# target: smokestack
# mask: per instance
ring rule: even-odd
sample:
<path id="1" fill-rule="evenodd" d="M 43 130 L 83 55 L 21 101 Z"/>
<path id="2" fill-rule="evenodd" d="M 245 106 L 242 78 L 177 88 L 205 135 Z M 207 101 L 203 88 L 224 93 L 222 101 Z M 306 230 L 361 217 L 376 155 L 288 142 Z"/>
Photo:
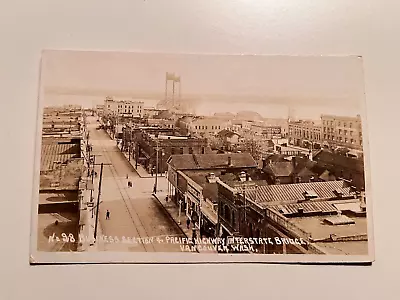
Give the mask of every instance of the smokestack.
<path id="1" fill-rule="evenodd" d="M 267 165 L 267 160 L 264 158 L 263 157 L 262 164 L 262 169 L 264 169 Z"/>
<path id="2" fill-rule="evenodd" d="M 240 181 L 244 182 L 245 180 L 246 182 L 246 176 L 247 178 L 246 173 L 247 172 L 242 171 L 239 176 Z"/>
<path id="3" fill-rule="evenodd" d="M 292 156 L 292 163 L 293 169 L 295 169 L 297 164 L 295 155 L 293 158 Z"/>

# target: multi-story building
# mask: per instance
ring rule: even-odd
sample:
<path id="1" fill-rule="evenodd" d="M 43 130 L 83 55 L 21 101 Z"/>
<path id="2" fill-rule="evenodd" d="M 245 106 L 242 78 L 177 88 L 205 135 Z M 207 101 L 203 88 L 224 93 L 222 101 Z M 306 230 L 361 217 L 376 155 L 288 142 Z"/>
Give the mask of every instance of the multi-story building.
<path id="1" fill-rule="evenodd" d="M 203 117 L 185 117 L 180 120 L 179 123 L 182 129 L 190 133 L 197 135 L 206 137 L 215 135 L 222 130 L 230 128 L 231 122 L 228 120 L 221 118 L 211 117 L 207 117 L 201 116 Z"/>
<path id="2" fill-rule="evenodd" d="M 184 136 L 179 136 L 163 134 L 159 132 L 150 133 L 143 130 L 133 136 L 135 147 L 131 147 L 131 151 L 134 151 L 133 156 L 140 164 L 150 172 L 155 172 L 157 167 L 159 173 L 163 173 L 168 170 L 167 160 L 171 155 L 182 154 L 204 154 L 212 152 L 208 145 L 207 139 L 203 138 L 196 138 Z M 157 160 L 157 155 L 158 157 L 158 163 Z"/>
<path id="3" fill-rule="evenodd" d="M 140 118 L 142 117 L 144 112 L 143 111 L 144 102 L 143 101 L 131 100 L 115 100 L 111 97 L 107 97 L 104 102 L 104 114 L 112 114 L 116 115 L 120 117 L 131 117 Z"/>
<path id="4" fill-rule="evenodd" d="M 362 149 L 362 131 L 361 118 L 359 114 L 355 117 L 340 116 L 328 115 L 321 115 L 322 125 L 322 138 L 329 146 L 334 147 L 344 147 L 352 149 Z"/>
<path id="5" fill-rule="evenodd" d="M 341 254 L 364 255 L 368 253 L 368 244 L 366 210 L 365 198 L 356 192 L 343 181 L 336 181 L 301 183 L 277 185 L 234 185 L 218 181 L 218 237 L 236 237 L 249 244 L 250 252 L 274 254 Z"/>
<path id="6" fill-rule="evenodd" d="M 322 139 L 322 130 L 320 122 L 304 120 L 297 121 L 289 121 L 289 143 L 297 146 L 309 148 L 313 145 L 313 148 L 320 148 Z"/>
<path id="7" fill-rule="evenodd" d="M 206 233 L 212 235 L 216 233 L 217 213 L 217 187 L 216 182 L 219 180 L 242 181 L 251 180 L 255 181 L 259 175 L 256 163 L 249 153 L 231 153 L 229 154 L 192 154 L 174 155 L 169 158 L 168 162 L 168 195 L 175 203 L 179 205 L 180 209 L 192 222 L 193 229 L 199 231 L 201 227 Z"/>

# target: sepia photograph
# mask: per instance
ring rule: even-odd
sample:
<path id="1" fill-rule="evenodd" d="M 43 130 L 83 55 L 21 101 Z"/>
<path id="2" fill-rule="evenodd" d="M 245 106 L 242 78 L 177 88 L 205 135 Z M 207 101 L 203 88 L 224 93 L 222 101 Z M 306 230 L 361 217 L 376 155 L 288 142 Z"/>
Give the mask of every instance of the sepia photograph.
<path id="1" fill-rule="evenodd" d="M 69 263 L 205 263 L 228 262 L 327 263 L 371 263 L 374 259 L 367 121 L 365 117 L 365 99 L 363 61 L 360 56 L 286 56 L 155 53 L 56 50 L 43 50 L 40 65 L 40 76 L 32 215 L 30 264 Z"/>

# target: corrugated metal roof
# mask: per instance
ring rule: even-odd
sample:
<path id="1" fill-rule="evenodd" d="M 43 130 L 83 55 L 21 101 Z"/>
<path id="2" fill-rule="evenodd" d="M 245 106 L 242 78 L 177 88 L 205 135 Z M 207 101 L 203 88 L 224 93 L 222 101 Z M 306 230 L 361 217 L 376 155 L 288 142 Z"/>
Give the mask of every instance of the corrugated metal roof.
<path id="1" fill-rule="evenodd" d="M 321 212 L 325 213 L 336 212 L 337 210 L 334 205 L 333 205 L 326 201 L 320 201 L 316 202 L 298 203 L 293 204 L 283 205 L 279 205 L 272 207 L 276 210 L 284 214 L 284 215 L 297 214 L 299 210 L 299 209 L 303 209 L 303 213 L 307 214 L 308 213 L 314 213 Z"/>
<path id="2" fill-rule="evenodd" d="M 77 153 L 71 153 L 71 148 L 76 147 L 76 144 L 56 144 L 43 144 L 41 150 L 41 166 L 40 170 L 43 171 L 50 170 L 54 168 L 54 162 L 65 162 L 70 159 L 76 156 Z"/>
<path id="3" fill-rule="evenodd" d="M 344 197 L 352 195 L 350 189 L 344 181 L 329 181 L 325 182 L 320 182 L 302 183 L 290 184 L 276 185 L 260 186 L 257 190 L 252 190 L 247 193 L 251 200 L 257 199 L 256 202 L 261 204 L 265 203 L 267 205 L 272 203 L 270 202 L 295 202 L 305 199 L 304 192 L 309 191 L 314 191 L 318 196 L 318 198 L 323 199 L 336 198 L 335 190 L 342 192 Z"/>

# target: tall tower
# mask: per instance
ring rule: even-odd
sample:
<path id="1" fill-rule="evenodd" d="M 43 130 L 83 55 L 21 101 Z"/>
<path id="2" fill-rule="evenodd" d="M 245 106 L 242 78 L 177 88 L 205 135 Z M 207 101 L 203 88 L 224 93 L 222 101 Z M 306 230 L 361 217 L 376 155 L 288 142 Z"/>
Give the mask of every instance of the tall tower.
<path id="1" fill-rule="evenodd" d="M 181 80 L 180 76 L 176 76 L 175 73 L 172 73 L 166 72 L 165 85 L 165 94 L 164 103 L 166 104 L 167 108 L 173 108 L 178 107 L 180 106 L 181 92 Z"/>

